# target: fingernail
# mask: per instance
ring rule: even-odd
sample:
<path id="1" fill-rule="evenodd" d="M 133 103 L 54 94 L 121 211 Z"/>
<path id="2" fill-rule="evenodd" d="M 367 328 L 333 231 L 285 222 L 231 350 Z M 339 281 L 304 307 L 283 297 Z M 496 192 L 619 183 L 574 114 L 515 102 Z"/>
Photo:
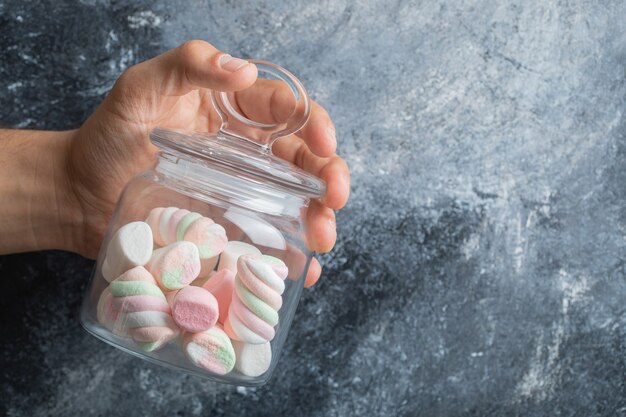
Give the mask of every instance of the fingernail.
<path id="1" fill-rule="evenodd" d="M 237 58 L 235 58 L 228 54 L 225 54 L 220 58 L 219 63 L 220 67 L 225 70 L 230 72 L 234 72 L 246 65 L 250 62 Z"/>
<path id="2" fill-rule="evenodd" d="M 336 228 L 336 222 L 335 218 L 330 218 L 328 219 L 327 220 L 328 224 L 333 228 Z"/>
<path id="3" fill-rule="evenodd" d="M 334 126 L 335 125 L 330 124 L 327 128 L 327 134 L 330 139 L 336 144 L 337 140 L 336 139 L 336 130 Z"/>

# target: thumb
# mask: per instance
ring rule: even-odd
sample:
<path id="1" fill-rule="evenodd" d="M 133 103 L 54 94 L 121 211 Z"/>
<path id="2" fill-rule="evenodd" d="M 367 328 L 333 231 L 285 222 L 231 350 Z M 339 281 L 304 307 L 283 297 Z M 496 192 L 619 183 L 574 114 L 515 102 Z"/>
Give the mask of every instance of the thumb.
<path id="1" fill-rule="evenodd" d="M 191 40 L 154 58 L 138 64 L 126 70 L 117 83 L 119 87 L 152 91 L 164 95 L 183 95 L 193 90 L 204 88 L 222 91 L 237 91 L 250 87 L 255 81 L 257 77 L 257 70 L 256 66 L 241 59 L 235 58 L 217 49 L 209 43 L 201 40 Z"/>

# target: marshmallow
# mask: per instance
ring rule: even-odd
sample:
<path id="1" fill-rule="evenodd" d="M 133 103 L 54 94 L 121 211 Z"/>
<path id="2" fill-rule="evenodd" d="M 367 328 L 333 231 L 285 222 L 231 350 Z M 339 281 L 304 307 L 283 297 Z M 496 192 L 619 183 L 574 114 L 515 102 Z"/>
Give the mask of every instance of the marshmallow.
<path id="1" fill-rule="evenodd" d="M 251 244 L 238 241 L 229 241 L 227 244 L 223 252 L 221 253 L 217 270 L 228 269 L 235 273 L 237 272 L 237 261 L 240 256 L 247 254 L 252 254 L 261 255 L 261 251 Z"/>
<path id="2" fill-rule="evenodd" d="M 236 362 L 235 354 L 231 340 L 218 324 L 210 329 L 199 333 L 186 333 L 183 338 L 182 348 L 189 360 L 195 365 L 217 374 L 222 375 L 226 374 L 232 370 Z"/>
<path id="3" fill-rule="evenodd" d="M 228 241 L 225 230 L 223 227 L 207 217 L 201 217 L 196 219 L 188 225 L 184 225 L 185 217 L 178 228 L 179 231 L 178 236 L 184 238 L 181 240 L 189 241 L 195 244 L 198 248 L 199 253 L 202 265 L 200 276 L 208 275 L 214 268 L 217 261 L 217 256 L 225 250 Z"/>
<path id="4" fill-rule="evenodd" d="M 282 305 L 282 294 L 285 288 L 284 280 L 288 274 L 288 270 L 285 264 L 279 259 L 265 255 L 255 255 L 249 254 L 240 256 L 237 262 L 237 273 L 235 281 L 235 289 L 224 326 L 226 332 L 232 339 L 254 344 L 260 344 L 272 340 L 275 334 L 274 328 L 278 323 L 279 319 L 278 312 Z"/>
<path id="5" fill-rule="evenodd" d="M 106 256 L 102 264 L 101 273 L 104 278 L 109 282 L 118 277 L 113 275 L 115 274 L 114 273 L 109 265 Z"/>
<path id="6" fill-rule="evenodd" d="M 186 215 L 190 214 L 190 211 L 185 209 L 178 209 L 173 213 L 169 219 L 167 227 L 167 234 L 164 238 L 166 244 L 172 243 L 178 240 L 177 237 L 177 228 L 179 223 Z"/>
<path id="7" fill-rule="evenodd" d="M 273 256 L 266 255 L 262 255 L 261 259 L 265 264 L 269 265 L 276 274 L 281 278 L 281 282 L 276 281 L 273 285 L 277 287 L 280 291 L 284 291 L 284 279 L 289 275 L 289 271 L 288 267 L 285 262 L 278 258 Z M 261 274 L 260 276 L 263 280 L 265 275 Z M 254 265 L 251 266 L 254 268 Z"/>
<path id="8" fill-rule="evenodd" d="M 182 330 L 195 333 L 207 330 L 214 326 L 218 319 L 219 312 L 217 299 L 208 291 L 203 288 L 195 286 L 188 286 L 167 295 L 168 300 L 171 308 L 173 318 L 176 323 Z"/>
<path id="9" fill-rule="evenodd" d="M 159 245 L 162 245 L 162 240 L 160 234 L 159 227 L 159 223 L 161 215 L 166 208 L 158 207 L 151 210 L 148 216 L 145 221 L 150 227 L 152 231 L 153 235 L 154 242 Z"/>
<path id="10" fill-rule="evenodd" d="M 224 217 L 243 231 L 250 241 L 257 245 L 280 250 L 286 249 L 286 240 L 282 233 L 273 225 L 260 217 L 254 212 L 233 207 L 231 207 L 224 213 Z"/>
<path id="11" fill-rule="evenodd" d="M 112 332 L 118 313 L 114 308 L 112 302 L 113 298 L 108 287 L 103 290 L 100 296 L 97 306 L 97 320 L 106 328 Z"/>
<path id="12" fill-rule="evenodd" d="M 145 351 L 150 352 L 159 348 L 179 335 L 179 331 L 171 315 L 171 311 L 165 296 L 158 286 L 154 278 L 145 268 L 138 266 L 126 272 L 111 283 L 101 296 L 102 305 L 98 306 L 99 320 L 114 333 L 120 336 L 130 337 Z"/>
<path id="13" fill-rule="evenodd" d="M 153 246 L 153 237 L 152 232 L 148 224 L 141 221 L 129 223 L 123 226 L 114 234 L 109 243 L 105 260 L 102 267 L 102 272 L 105 279 L 110 282 L 115 279 L 124 272 L 136 266 L 142 266 L 146 264 L 151 257 Z"/>
<path id="14" fill-rule="evenodd" d="M 239 341 L 232 341 L 236 357 L 235 369 L 247 376 L 254 377 L 260 376 L 268 370 L 270 366 L 272 358 L 272 352 L 270 343 L 266 342 L 261 344 L 251 344 Z"/>
<path id="15" fill-rule="evenodd" d="M 160 286 L 166 290 L 174 290 L 182 288 L 188 285 L 197 277 L 201 267 L 199 255 L 197 247 L 193 243 L 184 241 L 173 243 L 161 248 L 154 250 L 152 257 L 145 267 L 154 275 Z"/>
<path id="16" fill-rule="evenodd" d="M 163 246 L 179 241 L 189 241 L 197 245 L 201 261 L 201 267 L 200 276 L 207 276 L 215 267 L 219 254 L 225 249 L 227 238 L 224 228 L 198 213 L 172 207 L 168 208 L 156 208 L 151 211 L 147 219 L 153 231 L 155 241 L 158 245 Z"/>
<path id="17" fill-rule="evenodd" d="M 158 223 L 158 231 L 159 241 L 155 242 L 160 246 L 164 246 L 172 242 L 168 240 L 169 228 L 169 222 L 172 216 L 175 212 L 179 210 L 177 207 L 169 207 L 164 209 L 161 213 Z"/>
<path id="18" fill-rule="evenodd" d="M 235 332 L 240 335 L 244 332 L 247 334 L 246 329 L 254 329 L 254 334 L 249 336 L 251 338 L 256 342 L 268 341 L 273 339 L 275 335 L 274 327 L 256 315 L 242 303 L 238 297 L 233 297 L 231 305 L 229 306 L 228 317 L 232 314 L 230 322 L 230 326 L 234 328 Z M 276 313 L 275 323 L 278 323 L 278 317 Z"/>
<path id="19" fill-rule="evenodd" d="M 218 302 L 219 310 L 219 316 L 218 320 L 223 325 L 228 314 L 228 310 L 230 306 L 234 288 L 235 278 L 235 274 L 228 269 L 223 269 L 212 274 L 208 280 L 202 287 L 212 293 Z"/>
<path id="20" fill-rule="evenodd" d="M 232 304 L 229 310 L 227 318 L 224 325 L 224 329 L 228 336 L 233 340 L 237 340 L 244 341 L 251 344 L 261 344 L 267 342 L 265 338 L 249 328 L 248 325 L 242 323 L 238 317 L 238 316 L 233 313 Z M 255 330 L 260 333 L 258 329 Z"/>
<path id="21" fill-rule="evenodd" d="M 198 213 L 194 212 L 190 212 L 182 218 L 177 225 L 176 232 L 175 240 L 181 241 L 182 240 L 187 240 L 183 238 L 185 234 L 190 225 L 203 216 Z"/>
<path id="22" fill-rule="evenodd" d="M 274 256 L 284 261 L 284 262 L 288 268 L 289 273 L 288 278 L 292 280 L 296 280 L 300 278 L 304 272 L 308 259 L 304 252 L 299 248 L 291 244 L 288 244 L 286 250 L 282 251 L 271 249 L 264 251 L 265 254 Z"/>

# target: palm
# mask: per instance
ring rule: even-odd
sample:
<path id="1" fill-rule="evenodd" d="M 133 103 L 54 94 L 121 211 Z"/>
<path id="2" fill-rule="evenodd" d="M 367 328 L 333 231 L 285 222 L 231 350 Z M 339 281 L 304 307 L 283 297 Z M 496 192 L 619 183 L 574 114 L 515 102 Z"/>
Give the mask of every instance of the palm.
<path id="1" fill-rule="evenodd" d="M 189 130 L 202 132 L 206 131 L 213 132 L 216 130 L 218 120 L 215 112 L 211 104 L 209 90 L 197 90 L 183 96 L 177 97 L 167 97 L 160 100 L 156 107 L 154 114 L 148 115 L 149 119 L 146 121 L 146 125 L 152 127 L 160 127 Z"/>

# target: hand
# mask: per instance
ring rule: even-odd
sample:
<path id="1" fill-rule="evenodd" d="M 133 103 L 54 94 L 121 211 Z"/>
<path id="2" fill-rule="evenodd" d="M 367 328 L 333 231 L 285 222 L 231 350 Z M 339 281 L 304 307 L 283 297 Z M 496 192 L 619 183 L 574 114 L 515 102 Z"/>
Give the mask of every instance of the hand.
<path id="1" fill-rule="evenodd" d="M 157 150 L 148 137 L 151 130 L 156 127 L 215 132 L 221 122 L 211 103 L 209 90 L 238 91 L 252 86 L 257 78 L 256 66 L 219 51 L 204 41 L 190 41 L 155 58 L 129 68 L 119 79 L 105 100 L 74 135 L 69 145 L 68 168 L 71 186 L 82 217 L 76 240 L 79 252 L 89 257 L 96 256 L 115 205 L 122 189 L 132 176 L 153 167 Z M 306 126 L 296 135 L 279 140 L 273 148 L 275 154 L 324 179 L 327 184 L 327 193 L 321 201 L 312 201 L 307 216 L 307 239 L 312 250 L 323 253 L 331 250 L 336 240 L 334 209 L 341 209 L 347 201 L 349 192 L 349 175 L 346 163 L 335 154 L 336 147 L 335 130 L 328 113 L 318 103 L 313 103 L 311 116 Z M 246 112 L 254 112 L 263 106 L 253 97 L 242 94 L 238 99 L 239 107 Z M 322 271 L 318 260 L 313 260 L 307 275 L 306 285 L 310 286 L 317 281 Z"/>

